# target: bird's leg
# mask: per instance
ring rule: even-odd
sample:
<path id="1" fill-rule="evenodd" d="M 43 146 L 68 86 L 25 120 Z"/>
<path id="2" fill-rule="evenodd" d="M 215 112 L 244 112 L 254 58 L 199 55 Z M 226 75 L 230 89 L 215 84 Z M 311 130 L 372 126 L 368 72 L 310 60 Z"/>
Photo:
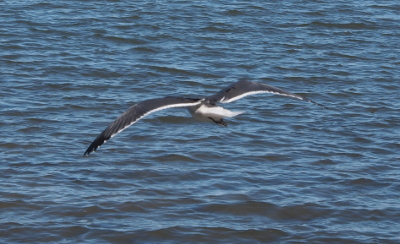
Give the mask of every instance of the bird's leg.
<path id="1" fill-rule="evenodd" d="M 217 121 L 218 120 L 216 120 L 211 117 L 208 118 L 210 119 L 218 125 L 220 126 L 227 127 L 228 125 L 226 122 L 221 119 Z"/>

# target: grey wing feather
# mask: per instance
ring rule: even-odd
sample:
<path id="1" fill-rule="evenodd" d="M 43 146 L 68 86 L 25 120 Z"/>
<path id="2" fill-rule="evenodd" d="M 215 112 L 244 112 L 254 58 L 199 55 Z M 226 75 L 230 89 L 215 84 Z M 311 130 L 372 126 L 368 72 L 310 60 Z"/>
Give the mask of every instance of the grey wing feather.
<path id="1" fill-rule="evenodd" d="M 196 99 L 175 97 L 164 97 L 166 98 L 161 98 L 146 100 L 138 103 L 134 105 L 122 114 L 113 122 L 93 141 L 84 154 L 84 156 L 89 154 L 94 151 L 105 142 L 120 132 L 136 122 L 145 116 L 153 112 L 169 108 L 178 107 L 187 107 L 194 106 L 202 102 L 200 99 Z"/>
<path id="2" fill-rule="evenodd" d="M 292 93 L 276 87 L 261 83 L 241 80 L 221 90 L 212 96 L 208 97 L 208 100 L 212 103 L 220 102 L 223 103 L 227 103 L 235 101 L 246 96 L 261 93 L 271 93 L 290 97 L 310 102 L 320 106 L 325 107 L 324 106 L 313 101 L 303 96 Z"/>

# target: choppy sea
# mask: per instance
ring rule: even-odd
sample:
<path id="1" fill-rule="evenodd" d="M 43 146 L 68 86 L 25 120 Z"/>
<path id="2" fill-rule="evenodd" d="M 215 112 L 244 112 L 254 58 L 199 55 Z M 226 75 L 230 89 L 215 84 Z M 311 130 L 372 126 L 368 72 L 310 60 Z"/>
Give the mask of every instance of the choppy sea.
<path id="1" fill-rule="evenodd" d="M 400 217 L 400 2 L 383 0 L 329 1 L 325 0 L 251 1 L 138 1 L 118 0 L 84 1 L 4 0 L 0 5 L 0 243 L 370 243 L 400 243 L 399 221 Z M 246 110 L 245 114 L 226 120 L 230 126 L 225 128 L 209 123 L 195 121 L 185 109 L 170 109 L 151 114 L 113 138 L 88 157 L 82 156 L 88 146 L 107 125 L 136 102 L 166 96 L 200 97 L 209 95 L 242 78 L 273 85 L 310 98 L 328 107 L 323 109 L 310 103 L 268 94 L 250 96 L 223 106 L 232 110 Z"/>

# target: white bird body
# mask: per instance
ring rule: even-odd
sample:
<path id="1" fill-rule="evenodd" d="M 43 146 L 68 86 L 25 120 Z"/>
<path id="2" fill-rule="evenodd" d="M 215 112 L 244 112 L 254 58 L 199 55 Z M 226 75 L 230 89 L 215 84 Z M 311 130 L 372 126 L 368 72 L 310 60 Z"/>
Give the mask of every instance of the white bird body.
<path id="1" fill-rule="evenodd" d="M 214 105 L 210 105 L 202 103 L 196 106 L 188 107 L 188 109 L 193 118 L 194 118 L 199 121 L 208 122 L 211 120 L 214 121 L 219 121 L 224 118 L 228 117 L 229 118 L 234 117 L 243 113 L 245 112 L 243 111 L 231 111 L 219 106 Z"/>

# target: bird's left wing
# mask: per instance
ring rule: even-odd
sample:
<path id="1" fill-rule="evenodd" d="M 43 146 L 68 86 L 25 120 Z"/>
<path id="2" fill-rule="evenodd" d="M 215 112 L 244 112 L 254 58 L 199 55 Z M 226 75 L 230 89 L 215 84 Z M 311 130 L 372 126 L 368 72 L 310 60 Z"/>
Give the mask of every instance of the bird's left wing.
<path id="1" fill-rule="evenodd" d="M 161 110 L 169 108 L 180 107 L 186 107 L 195 106 L 201 103 L 202 99 L 196 99 L 176 97 L 164 97 L 166 98 L 161 98 L 146 100 L 138 103 L 129 108 L 127 111 L 122 114 L 113 122 L 93 141 L 85 152 L 84 156 L 89 154 L 94 151 L 105 142 L 128 127 L 136 122 L 145 116 L 151 113 Z"/>

